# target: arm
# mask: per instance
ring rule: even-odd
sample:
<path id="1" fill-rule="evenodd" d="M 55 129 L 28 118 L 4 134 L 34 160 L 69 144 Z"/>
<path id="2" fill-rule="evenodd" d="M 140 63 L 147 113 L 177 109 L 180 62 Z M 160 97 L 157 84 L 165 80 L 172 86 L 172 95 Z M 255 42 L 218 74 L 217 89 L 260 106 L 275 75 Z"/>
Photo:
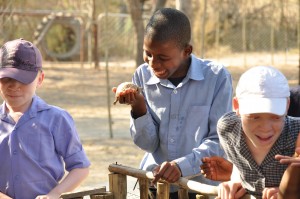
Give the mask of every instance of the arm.
<path id="1" fill-rule="evenodd" d="M 89 168 L 78 168 L 70 171 L 64 179 L 55 187 L 46 195 L 37 196 L 36 199 L 58 199 L 62 193 L 69 192 L 73 190 L 80 185 L 83 180 L 87 177 L 89 172 Z"/>
<path id="2" fill-rule="evenodd" d="M 12 198 L 0 192 L 0 199 L 12 199 Z"/>
<path id="3" fill-rule="evenodd" d="M 282 178 L 279 188 L 279 199 L 299 199 L 300 197 L 300 189 L 299 191 L 300 183 L 300 167 L 298 166 L 292 166 L 290 165 L 285 172 Z"/>
<path id="4" fill-rule="evenodd" d="M 299 191 L 300 183 L 300 155 L 299 157 L 300 151 L 300 135 L 299 133 L 296 143 L 295 151 L 295 155 L 293 157 L 289 157 L 276 155 L 275 158 L 279 160 L 280 160 L 281 163 L 290 164 L 284 173 L 279 187 L 279 199 L 299 199 L 300 197 L 300 189 Z"/>

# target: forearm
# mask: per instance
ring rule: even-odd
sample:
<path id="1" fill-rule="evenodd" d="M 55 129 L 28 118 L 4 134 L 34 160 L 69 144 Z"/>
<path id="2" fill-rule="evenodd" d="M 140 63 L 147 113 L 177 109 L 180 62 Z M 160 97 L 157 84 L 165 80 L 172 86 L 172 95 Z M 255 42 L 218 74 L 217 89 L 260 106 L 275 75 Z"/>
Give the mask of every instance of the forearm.
<path id="1" fill-rule="evenodd" d="M 66 177 L 55 187 L 50 191 L 48 195 L 54 195 L 59 197 L 62 193 L 69 192 L 73 190 L 81 184 L 83 180 L 87 177 L 89 172 L 89 168 L 78 168 L 70 171 Z"/>
<path id="2" fill-rule="evenodd" d="M 0 199 L 12 199 L 12 198 L 0 192 Z"/>
<path id="3" fill-rule="evenodd" d="M 282 178 L 279 189 L 279 199 L 298 199 L 300 198 L 299 194 L 300 180 L 300 167 L 294 166 L 293 167 L 289 166 L 285 172 Z"/>

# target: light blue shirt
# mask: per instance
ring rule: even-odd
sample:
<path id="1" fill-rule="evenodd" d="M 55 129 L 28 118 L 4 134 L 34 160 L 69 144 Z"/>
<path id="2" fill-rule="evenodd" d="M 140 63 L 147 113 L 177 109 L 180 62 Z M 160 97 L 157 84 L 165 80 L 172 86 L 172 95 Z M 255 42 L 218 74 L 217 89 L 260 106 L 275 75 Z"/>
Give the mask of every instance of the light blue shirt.
<path id="1" fill-rule="evenodd" d="M 5 111 L 5 101 L 0 108 L 0 192 L 1 192 L 15 199 L 33 199 L 38 195 L 46 194 L 55 187 L 65 174 L 64 167 L 68 171 L 77 168 L 83 168 L 88 167 L 90 163 L 81 145 L 72 117 L 65 111 L 57 107 L 48 105 L 36 95 L 29 110 L 15 123 L 9 115 Z"/>
<path id="2" fill-rule="evenodd" d="M 224 152 L 220 147 L 216 126 L 218 119 L 227 112 L 232 111 L 232 81 L 230 73 L 222 65 L 206 60 L 199 59 L 192 55 L 192 60 L 187 75 L 180 84 L 176 87 L 167 79 L 160 79 L 155 76 L 150 67 L 146 63 L 140 66 L 134 74 L 133 79 L 134 83 L 143 88 L 143 94 L 145 98 L 147 107 L 147 114 L 136 119 L 131 118 L 131 124 L 130 131 L 135 144 L 142 149 L 147 152 L 144 157 L 141 163 L 141 168 L 145 170 L 152 170 L 154 166 L 165 161 L 171 161 L 175 160 L 180 167 L 183 177 L 200 175 L 201 158 L 203 157 L 216 155 L 223 156 Z M 197 181 L 210 184 L 217 184 L 206 179 L 202 176 L 198 176 Z"/>

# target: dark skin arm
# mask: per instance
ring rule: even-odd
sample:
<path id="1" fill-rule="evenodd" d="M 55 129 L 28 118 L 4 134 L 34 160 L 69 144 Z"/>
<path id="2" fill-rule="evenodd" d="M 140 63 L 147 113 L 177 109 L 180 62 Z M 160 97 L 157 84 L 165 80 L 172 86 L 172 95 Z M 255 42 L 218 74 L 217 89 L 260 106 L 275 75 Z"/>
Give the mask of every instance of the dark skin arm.
<path id="1" fill-rule="evenodd" d="M 138 93 L 135 89 L 127 89 L 124 91 L 119 93 L 119 102 L 120 104 L 124 104 L 131 105 L 133 118 L 137 118 L 142 116 L 146 114 L 147 112 L 145 101 L 143 95 Z M 166 180 L 167 182 L 172 183 L 176 182 L 181 176 L 182 175 L 179 166 L 173 161 L 169 162 L 165 162 L 155 168 L 154 168 L 153 172 L 154 178 L 151 183 L 155 184 L 160 179 Z M 112 90 L 115 94 L 117 88 L 113 86 Z"/>
<path id="2" fill-rule="evenodd" d="M 279 194 L 278 199 L 300 199 L 300 155 L 299 157 L 300 151 L 300 134 L 299 134 L 297 139 L 295 151 L 295 155 L 292 157 L 290 157 L 278 155 L 275 156 L 276 159 L 280 160 L 281 163 L 285 164 L 289 164 L 288 168 L 287 169 L 283 175 L 279 188 Z"/>
<path id="3" fill-rule="evenodd" d="M 204 157 L 202 160 L 203 164 L 200 166 L 201 172 L 204 176 L 205 177 L 211 180 L 220 181 L 230 181 L 230 177 L 232 172 L 233 164 L 227 160 L 221 157 L 217 156 L 213 156 L 211 157 Z"/>

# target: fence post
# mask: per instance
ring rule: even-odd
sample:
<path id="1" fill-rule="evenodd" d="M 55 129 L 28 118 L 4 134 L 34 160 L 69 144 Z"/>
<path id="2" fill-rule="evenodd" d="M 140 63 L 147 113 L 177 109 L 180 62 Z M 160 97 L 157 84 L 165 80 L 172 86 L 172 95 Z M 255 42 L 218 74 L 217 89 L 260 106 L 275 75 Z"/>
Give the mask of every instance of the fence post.
<path id="1" fill-rule="evenodd" d="M 188 199 L 189 198 L 188 194 L 188 190 L 181 188 L 179 188 L 178 193 L 178 198 L 181 199 Z"/>
<path id="2" fill-rule="evenodd" d="M 157 182 L 157 193 L 156 198 L 159 199 L 169 199 L 169 194 L 170 188 L 168 183 L 166 182 L 162 183 L 164 182 Z"/>
<path id="3" fill-rule="evenodd" d="M 109 191 L 112 192 L 113 196 L 114 199 L 126 199 L 127 193 L 127 179 L 126 175 L 113 173 L 110 173 L 109 176 Z"/>
<path id="4" fill-rule="evenodd" d="M 138 181 L 139 181 L 140 195 L 140 199 L 148 199 L 148 194 L 149 184 L 149 180 L 146 178 L 142 179 L 144 178 L 139 178 Z"/>

